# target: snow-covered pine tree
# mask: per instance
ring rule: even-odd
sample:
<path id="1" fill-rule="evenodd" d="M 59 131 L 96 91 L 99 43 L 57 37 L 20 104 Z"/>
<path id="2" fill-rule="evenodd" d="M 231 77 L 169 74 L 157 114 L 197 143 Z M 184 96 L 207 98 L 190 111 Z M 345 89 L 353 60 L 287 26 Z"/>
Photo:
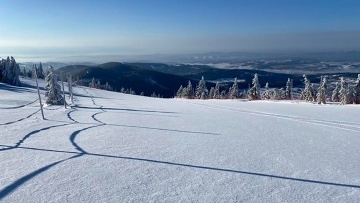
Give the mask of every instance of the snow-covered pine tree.
<path id="1" fill-rule="evenodd" d="M 120 90 L 121 93 L 126 93 L 126 90 L 123 86 Z"/>
<path id="2" fill-rule="evenodd" d="M 252 85 L 253 85 L 248 92 L 248 98 L 250 101 L 253 100 L 259 100 L 261 99 L 260 90 L 260 85 L 259 83 L 258 76 L 255 72 L 254 78 L 252 80 Z"/>
<path id="3" fill-rule="evenodd" d="M 292 83 L 290 78 L 289 77 L 286 83 L 285 96 L 285 100 L 292 100 L 293 96 L 292 98 L 292 86 L 291 88 L 292 84 L 290 83 Z"/>
<path id="4" fill-rule="evenodd" d="M 90 81 L 89 87 L 94 88 L 96 87 L 95 80 L 95 79 L 93 76 L 91 83 Z"/>
<path id="5" fill-rule="evenodd" d="M 322 104 L 326 104 L 326 100 L 327 86 L 327 80 L 326 76 L 321 78 L 323 79 L 322 80 L 320 85 L 318 89 L 317 96 L 316 94 L 317 98 L 317 103 L 319 104 L 324 103 Z"/>
<path id="6" fill-rule="evenodd" d="M 40 61 L 39 67 L 37 69 L 37 74 L 38 78 L 43 79 L 45 78 L 44 72 L 42 67 L 42 63 Z"/>
<path id="7" fill-rule="evenodd" d="M 347 104 L 351 103 L 350 102 L 348 92 L 349 92 L 348 90 L 349 88 L 347 83 L 343 77 L 341 77 L 340 80 L 341 80 L 340 83 L 340 101 L 342 105 Z"/>
<path id="8" fill-rule="evenodd" d="M 98 80 L 96 86 L 97 89 L 101 89 L 99 88 L 101 87 L 100 80 Z"/>
<path id="9" fill-rule="evenodd" d="M 220 94 L 220 99 L 226 99 L 227 98 L 227 94 L 226 90 L 222 90 Z"/>
<path id="10" fill-rule="evenodd" d="M 303 92 L 303 97 L 305 101 L 312 102 L 314 101 L 314 92 L 313 87 L 310 81 L 305 74 L 303 75 L 304 79 L 305 88 Z"/>
<path id="11" fill-rule="evenodd" d="M 220 86 L 219 82 L 216 82 L 216 85 L 215 85 L 213 98 L 216 99 L 220 99 L 221 97 L 220 90 Z"/>
<path id="12" fill-rule="evenodd" d="M 333 102 L 339 102 L 340 100 L 340 86 L 338 82 L 336 82 L 335 88 L 332 93 L 332 97 L 331 97 Z"/>
<path id="13" fill-rule="evenodd" d="M 0 57 L 0 81 L 2 81 L 2 74 L 5 64 L 5 60 Z"/>
<path id="14" fill-rule="evenodd" d="M 214 87 L 211 87 L 209 93 L 209 99 L 214 99 L 214 95 L 215 89 Z"/>
<path id="15" fill-rule="evenodd" d="M 178 98 L 182 98 L 184 89 L 182 85 L 181 85 L 178 90 L 176 94 L 177 99 Z"/>
<path id="16" fill-rule="evenodd" d="M 199 82 L 197 87 L 196 88 L 195 97 L 198 99 L 206 99 L 208 95 L 208 90 L 206 86 L 206 83 L 203 76 L 202 76 L 201 80 Z"/>
<path id="17" fill-rule="evenodd" d="M 11 85 L 18 86 L 20 85 L 20 81 L 19 77 L 20 73 L 20 68 L 18 64 L 17 64 L 15 60 L 11 55 L 11 58 L 7 57 L 6 61 L 2 60 L 3 65 L 2 69 L 1 80 L 3 82 Z"/>
<path id="18" fill-rule="evenodd" d="M 190 80 L 189 79 L 187 87 L 185 87 L 183 88 L 182 97 L 190 99 L 193 98 L 194 92 L 192 84 Z"/>
<path id="19" fill-rule="evenodd" d="M 32 70 L 32 78 L 35 79 L 36 75 L 35 71 L 37 70 L 37 66 L 35 65 L 33 65 Z"/>
<path id="20" fill-rule="evenodd" d="M 233 85 L 230 89 L 229 93 L 229 97 L 230 99 L 234 99 L 238 98 L 239 94 L 239 90 L 237 82 L 237 78 L 235 78 L 234 81 Z"/>
<path id="21" fill-rule="evenodd" d="M 271 99 L 271 95 L 272 96 L 270 91 L 268 81 L 265 86 L 265 89 L 263 93 L 262 94 L 262 98 L 263 100 L 267 100 Z"/>
<path id="22" fill-rule="evenodd" d="M 46 87 L 46 91 L 45 96 L 47 97 L 46 102 L 47 104 L 56 105 L 63 105 L 64 103 L 64 99 L 62 96 L 61 92 L 61 88 L 59 84 L 58 85 L 58 80 L 57 75 L 53 73 L 53 69 L 54 70 L 52 66 L 50 66 L 48 73 L 48 74 L 45 79 L 46 82 L 45 89 Z M 36 64 L 35 67 L 36 69 Z"/>
<path id="23" fill-rule="evenodd" d="M 360 104 L 360 74 L 358 74 L 358 78 L 357 78 L 355 87 L 354 88 L 354 103 L 356 104 Z"/>
<path id="24" fill-rule="evenodd" d="M 25 77 L 27 77 L 27 72 L 24 66 L 21 74 L 21 75 Z"/>
<path id="25" fill-rule="evenodd" d="M 32 71 L 30 70 L 28 70 L 27 75 L 27 77 L 32 78 Z"/>

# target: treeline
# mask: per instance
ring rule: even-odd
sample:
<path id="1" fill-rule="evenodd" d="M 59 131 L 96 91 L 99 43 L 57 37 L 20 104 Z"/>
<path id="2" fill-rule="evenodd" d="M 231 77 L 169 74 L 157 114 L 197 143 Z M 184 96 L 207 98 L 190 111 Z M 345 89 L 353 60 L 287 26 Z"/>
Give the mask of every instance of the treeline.
<path id="1" fill-rule="evenodd" d="M 203 76 L 194 89 L 190 80 L 186 87 L 180 86 L 176 94 L 176 98 L 197 99 L 236 99 L 261 100 L 290 100 L 294 99 L 293 84 L 292 80 L 289 77 L 284 88 L 278 89 L 279 88 L 270 89 L 268 82 L 263 89 L 260 86 L 258 75 L 256 73 L 252 81 L 252 86 L 246 91 L 241 91 L 238 86 L 238 81 L 236 77 L 232 86 L 228 89 L 221 89 L 221 85 L 218 81 L 215 86 L 207 89 L 205 80 Z M 298 99 L 307 101 L 308 102 L 315 102 L 319 104 L 326 104 L 327 101 L 339 102 L 342 104 L 360 104 L 360 73 L 354 85 L 350 85 L 343 77 L 339 78 L 341 83 L 337 82 L 335 88 L 332 92 L 331 97 L 328 97 L 328 81 L 326 76 L 322 77 L 316 89 L 315 85 L 310 82 L 306 75 L 303 75 L 305 88 L 301 89 L 300 96 Z"/>

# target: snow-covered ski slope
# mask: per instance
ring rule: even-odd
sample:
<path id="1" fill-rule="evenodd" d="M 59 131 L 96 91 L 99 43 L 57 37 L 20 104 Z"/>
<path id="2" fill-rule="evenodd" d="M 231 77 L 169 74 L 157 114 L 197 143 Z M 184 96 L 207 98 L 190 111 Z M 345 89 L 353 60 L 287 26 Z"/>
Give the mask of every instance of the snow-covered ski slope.
<path id="1" fill-rule="evenodd" d="M 285 102 L 249 102 L 233 100 L 207 100 L 161 99 L 136 96 L 104 91 L 82 87 L 74 87 L 76 102 L 66 110 L 61 106 L 47 106 L 44 111 L 46 120 L 42 121 L 37 101 L 37 93 L 32 80 L 21 79 L 29 87 L 17 88 L 0 83 L 0 202 L 216 202 L 360 202 L 360 106 L 350 105 L 319 105 Z"/>

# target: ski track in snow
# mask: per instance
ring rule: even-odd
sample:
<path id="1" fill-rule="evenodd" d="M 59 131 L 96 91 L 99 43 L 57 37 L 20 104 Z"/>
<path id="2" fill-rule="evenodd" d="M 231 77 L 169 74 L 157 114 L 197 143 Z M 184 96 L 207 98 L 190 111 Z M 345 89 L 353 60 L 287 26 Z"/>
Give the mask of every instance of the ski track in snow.
<path id="1" fill-rule="evenodd" d="M 292 116 L 276 114 L 266 112 L 252 111 L 241 109 L 235 109 L 222 106 L 208 105 L 195 103 L 185 102 L 190 104 L 202 106 L 213 109 L 229 111 L 242 113 L 246 113 L 256 115 L 272 117 L 289 120 L 308 123 L 310 124 L 327 126 L 330 127 L 345 130 L 356 132 L 360 132 L 360 123 L 356 123 L 341 121 L 326 120 L 309 118 Z"/>

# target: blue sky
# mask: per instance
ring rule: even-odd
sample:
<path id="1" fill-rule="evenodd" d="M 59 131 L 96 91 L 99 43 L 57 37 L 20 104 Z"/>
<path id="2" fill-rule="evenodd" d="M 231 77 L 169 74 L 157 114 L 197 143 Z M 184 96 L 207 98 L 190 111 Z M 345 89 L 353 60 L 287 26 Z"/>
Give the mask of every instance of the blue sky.
<path id="1" fill-rule="evenodd" d="M 219 51 L 312 51 L 335 50 L 349 50 L 360 49 L 360 0 L 354 0 L 215 0 L 202 1 L 198 0 L 101 0 L 0 0 L 0 55 L 43 55 L 47 54 L 60 55 L 102 55 L 111 54 L 126 55 L 196 53 Z"/>

